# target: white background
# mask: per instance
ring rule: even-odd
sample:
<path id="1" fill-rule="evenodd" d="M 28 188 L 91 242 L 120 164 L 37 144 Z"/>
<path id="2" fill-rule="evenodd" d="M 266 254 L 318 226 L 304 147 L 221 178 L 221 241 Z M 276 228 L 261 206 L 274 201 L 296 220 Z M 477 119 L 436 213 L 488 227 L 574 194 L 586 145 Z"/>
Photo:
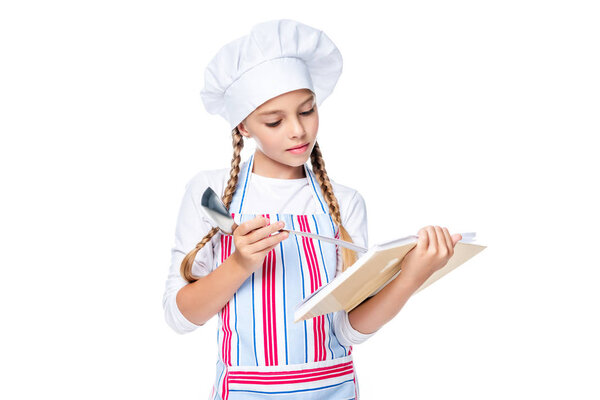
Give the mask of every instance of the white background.
<path id="1" fill-rule="evenodd" d="M 230 130 L 223 118 L 206 113 L 199 98 L 205 66 L 222 45 L 247 33 L 255 23 L 278 18 L 292 18 L 322 30 L 337 44 L 344 58 L 344 71 L 333 93 L 320 108 L 319 140 L 331 178 L 360 191 L 368 206 L 369 244 L 411 234 L 427 224 L 447 226 L 451 232 L 475 231 L 487 249 L 434 285 L 410 299 L 398 315 L 366 343 L 354 348 L 362 398 L 433 399 L 599 399 L 599 254 L 598 135 L 600 131 L 600 14 L 592 1 L 470 1 L 366 2 L 316 1 L 172 2 L 122 1 L 6 1 L 0 6 L 1 256 L 0 302 L 4 321 L 1 336 L 2 398 L 123 399 L 207 399 L 214 378 L 216 355 L 216 318 L 189 335 L 176 335 L 163 320 L 162 300 L 178 208 L 187 181 L 200 170 L 229 167 L 232 154 Z M 249 141 L 242 158 L 250 155 L 255 145 Z"/>

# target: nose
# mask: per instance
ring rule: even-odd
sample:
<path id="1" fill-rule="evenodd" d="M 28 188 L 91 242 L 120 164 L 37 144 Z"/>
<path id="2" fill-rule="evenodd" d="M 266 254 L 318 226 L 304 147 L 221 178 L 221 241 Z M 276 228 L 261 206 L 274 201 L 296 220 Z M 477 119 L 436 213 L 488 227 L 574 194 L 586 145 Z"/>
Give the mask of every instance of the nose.
<path id="1" fill-rule="evenodd" d="M 301 137 L 305 135 L 305 131 L 304 126 L 297 115 L 293 118 L 291 118 L 290 135 L 291 138 L 297 137 Z"/>

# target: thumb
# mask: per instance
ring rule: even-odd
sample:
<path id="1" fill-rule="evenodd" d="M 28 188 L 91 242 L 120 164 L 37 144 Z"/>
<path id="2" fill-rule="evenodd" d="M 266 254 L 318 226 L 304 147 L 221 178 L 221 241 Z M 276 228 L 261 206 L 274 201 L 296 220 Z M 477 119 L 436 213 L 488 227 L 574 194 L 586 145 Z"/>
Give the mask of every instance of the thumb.
<path id="1" fill-rule="evenodd" d="M 462 239 L 462 235 L 460 234 L 456 234 L 452 235 L 453 246 L 455 246 L 458 241 Z"/>

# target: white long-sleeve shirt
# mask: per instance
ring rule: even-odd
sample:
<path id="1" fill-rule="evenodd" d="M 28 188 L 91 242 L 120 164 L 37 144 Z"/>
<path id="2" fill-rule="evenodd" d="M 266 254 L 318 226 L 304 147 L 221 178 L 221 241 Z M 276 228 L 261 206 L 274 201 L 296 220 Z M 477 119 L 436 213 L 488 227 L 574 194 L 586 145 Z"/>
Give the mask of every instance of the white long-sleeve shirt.
<path id="1" fill-rule="evenodd" d="M 200 205 L 200 199 L 205 189 L 209 186 L 217 193 L 223 193 L 229 177 L 230 168 L 200 171 L 187 183 L 180 207 L 175 230 L 175 242 L 171 252 L 171 263 L 166 283 L 163 299 L 163 307 L 167 324 L 175 331 L 181 334 L 191 332 L 200 326 L 189 321 L 181 312 L 176 303 L 176 293 L 188 283 L 180 274 L 180 266 L 183 259 L 212 228 L 211 222 Z M 309 214 L 317 213 L 312 191 L 306 178 L 294 179 L 282 179 L 265 177 L 251 172 L 252 176 L 244 205 L 244 212 L 253 214 L 274 213 Z M 368 248 L 367 212 L 364 200 L 358 191 L 330 180 L 333 190 L 340 206 L 342 223 L 355 243 Z M 333 330 L 340 343 L 347 346 L 362 343 L 375 333 L 364 334 L 354 329 L 349 322 L 347 311 L 338 311 L 333 315 Z M 206 276 L 218 266 L 213 250 L 219 241 L 218 234 L 197 253 L 191 272 L 197 276 Z M 341 273 L 341 252 L 338 246 L 337 274 Z"/>

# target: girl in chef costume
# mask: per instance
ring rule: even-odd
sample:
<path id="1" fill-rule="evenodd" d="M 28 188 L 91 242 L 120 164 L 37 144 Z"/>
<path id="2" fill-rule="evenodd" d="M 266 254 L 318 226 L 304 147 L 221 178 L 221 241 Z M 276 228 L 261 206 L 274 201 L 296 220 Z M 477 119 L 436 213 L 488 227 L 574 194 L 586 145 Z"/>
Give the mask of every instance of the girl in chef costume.
<path id="1" fill-rule="evenodd" d="M 428 226 L 420 229 L 417 246 L 403 259 L 402 272 L 391 283 L 348 313 L 341 311 L 294 323 L 294 310 L 298 303 L 354 263 L 358 256 L 353 250 L 303 236 L 275 233 L 283 228 L 314 233 L 367 246 L 367 226 L 365 201 L 357 191 L 330 180 L 316 136 L 318 127 L 318 107 L 332 92 L 342 71 L 342 57 L 336 46 L 324 32 L 293 20 L 283 19 L 255 24 L 250 33 L 222 47 L 206 68 L 202 99 L 208 113 L 221 115 L 231 126 L 233 149 L 231 168 L 201 171 L 188 182 L 179 213 L 170 269 L 163 300 L 166 322 L 178 333 L 187 333 L 202 325 L 214 315 L 218 315 L 216 375 L 210 399 L 260 399 L 285 397 L 289 399 L 358 399 L 359 390 L 352 352 L 353 346 L 367 340 L 384 324 L 393 318 L 416 289 L 434 272 L 446 264 L 460 235 L 451 236 L 446 228 Z M 202 194 L 210 186 L 220 197 L 236 222 L 232 235 L 221 233 L 211 222 L 199 205 Z M 258 146 L 253 155 L 242 162 L 241 155 L 245 138 L 253 138 Z"/>

